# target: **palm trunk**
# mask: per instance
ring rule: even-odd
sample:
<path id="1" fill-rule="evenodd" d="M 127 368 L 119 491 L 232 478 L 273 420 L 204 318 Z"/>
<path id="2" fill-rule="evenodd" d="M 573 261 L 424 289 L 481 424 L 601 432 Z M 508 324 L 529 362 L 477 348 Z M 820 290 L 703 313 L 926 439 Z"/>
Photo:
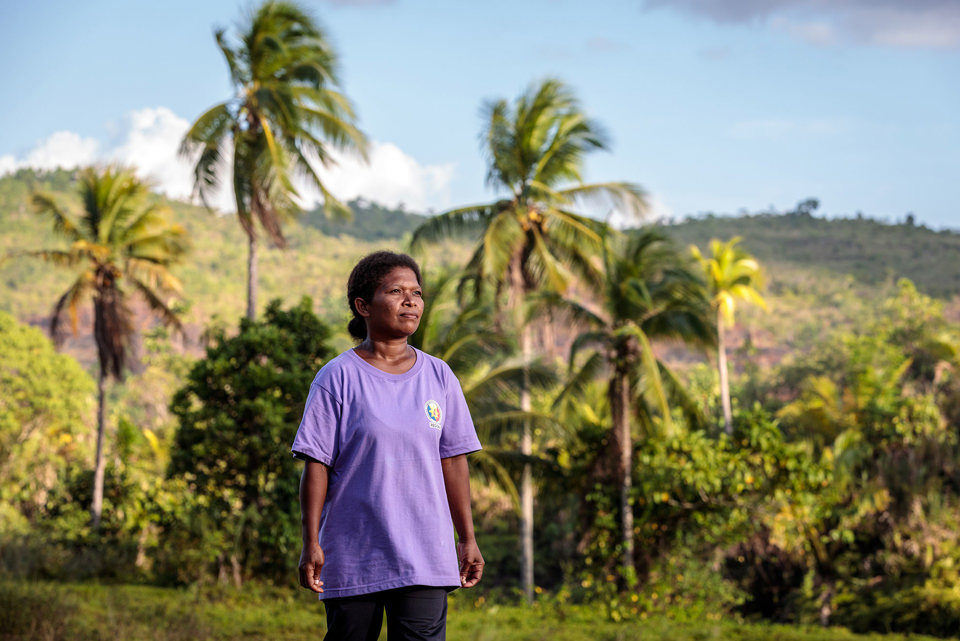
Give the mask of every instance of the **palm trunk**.
<path id="1" fill-rule="evenodd" d="M 724 321 L 722 311 L 718 310 L 717 322 L 718 336 L 718 364 L 724 421 L 724 427 L 725 431 L 728 435 L 732 435 L 732 415 L 730 395 L 728 375 L 728 369 L 726 353 Z"/>
<path id="2" fill-rule="evenodd" d="M 107 374 L 102 363 L 98 379 L 97 441 L 93 493 L 91 508 L 91 526 L 94 531 L 98 530 L 101 522 L 104 487 L 105 465 L 104 445 L 105 425 L 105 391 Z"/>
<path id="3" fill-rule="evenodd" d="M 629 416 L 630 399 L 629 378 L 623 372 L 617 372 L 611 381 L 609 391 L 614 433 L 614 440 L 618 449 L 618 462 L 617 469 L 620 485 L 622 560 L 622 580 L 627 584 L 631 583 L 634 572 L 634 539 L 633 535 L 634 523 L 631 501 L 632 485 L 632 440 Z"/>
<path id="4" fill-rule="evenodd" d="M 533 510 L 534 498 L 533 493 L 532 470 L 529 462 L 524 462 L 521 480 L 521 512 L 522 582 L 523 590 L 528 602 L 532 603 L 534 598 L 534 541 Z M 520 394 L 520 402 L 521 412 L 531 412 L 532 406 L 529 372 L 526 368 L 526 364 L 531 356 L 531 328 L 525 325 L 522 329 L 521 340 L 521 350 L 524 364 L 523 385 Z M 529 419 L 524 419 L 521 441 L 521 453 L 526 457 L 532 456 L 532 427 Z"/>
<path id="5" fill-rule="evenodd" d="M 251 321 L 256 319 L 257 307 L 258 283 L 258 270 L 257 239 L 255 234 L 251 231 L 248 235 L 248 255 L 247 308 L 246 315 Z"/>
<path id="6" fill-rule="evenodd" d="M 525 322 L 523 311 L 523 301 L 527 292 L 523 269 L 523 254 L 522 249 L 515 253 L 510 262 L 507 276 L 509 285 L 508 294 L 508 307 L 513 315 L 513 326 L 520 328 L 521 355 L 524 365 L 522 386 L 520 392 L 520 408 L 522 412 L 532 412 L 532 400 L 530 378 L 527 366 L 533 354 L 533 328 Z M 521 575 L 522 589 L 529 604 L 534 601 L 534 491 L 531 463 L 525 462 L 521 471 L 520 500 Z M 529 419 L 524 419 L 521 437 L 521 454 L 525 457 L 531 457 L 533 452 L 532 445 L 533 441 L 532 426 Z"/>

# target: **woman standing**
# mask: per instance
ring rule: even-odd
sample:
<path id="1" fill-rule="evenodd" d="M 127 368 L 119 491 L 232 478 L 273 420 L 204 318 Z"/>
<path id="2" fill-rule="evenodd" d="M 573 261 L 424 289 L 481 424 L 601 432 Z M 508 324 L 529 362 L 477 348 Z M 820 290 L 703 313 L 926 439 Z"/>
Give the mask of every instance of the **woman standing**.
<path id="1" fill-rule="evenodd" d="M 360 260 L 350 275 L 347 294 L 353 316 L 348 329 L 359 344 L 325 364 L 310 387 L 303 418 L 292 447 L 294 455 L 305 460 L 300 489 L 303 547 L 299 564 L 300 585 L 319 593 L 327 614 L 327 640 L 377 640 L 386 611 L 390 639 L 445 640 L 447 592 L 458 587 L 472 587 L 482 578 L 483 560 L 474 536 L 466 455 L 481 448 L 459 383 L 446 363 L 414 348 L 406 342 L 418 327 L 423 308 L 422 277 L 415 260 L 403 254 L 379 251 Z"/>

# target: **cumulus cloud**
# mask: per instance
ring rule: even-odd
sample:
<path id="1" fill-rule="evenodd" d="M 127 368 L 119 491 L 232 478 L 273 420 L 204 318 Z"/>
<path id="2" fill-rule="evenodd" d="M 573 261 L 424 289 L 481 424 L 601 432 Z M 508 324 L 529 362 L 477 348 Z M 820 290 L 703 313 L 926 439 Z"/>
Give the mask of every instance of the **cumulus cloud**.
<path id="1" fill-rule="evenodd" d="M 6 155 L 0 157 L 0 174 L 7 173 L 26 167 L 40 169 L 71 168 L 95 164 L 116 163 L 135 167 L 139 176 L 150 181 L 160 190 L 175 198 L 188 198 L 191 192 L 192 180 L 189 165 L 176 156 L 179 142 L 188 127 L 188 122 L 166 108 L 160 107 L 132 111 L 119 122 L 108 124 L 107 128 L 112 134 L 107 142 L 92 138 L 86 138 L 69 131 L 55 132 L 20 156 Z"/>
<path id="2" fill-rule="evenodd" d="M 455 164 L 429 165 L 425 166 L 392 143 L 374 141 L 370 144 L 368 165 L 353 154 L 334 154 L 337 165 L 318 171 L 324 183 L 339 199 L 348 200 L 359 196 L 387 205 L 393 206 L 403 203 L 407 209 L 422 211 L 428 208 L 446 208 L 451 202 L 449 187 L 454 174 Z"/>
<path id="3" fill-rule="evenodd" d="M 723 0 L 643 0 L 646 8 L 670 7 L 701 15 L 720 23 L 740 23 L 765 22 L 790 34 L 818 44 L 830 44 L 847 41 L 885 46 L 947 49 L 960 48 L 960 4 L 954 0 Z"/>
<path id="4" fill-rule="evenodd" d="M 59 167 L 68 168 L 92 163 L 96 160 L 100 146 L 97 140 L 90 138 L 84 138 L 75 133 L 66 131 L 52 133 L 47 139 L 41 141 L 20 158 L 10 155 L 0 156 L 0 172 L 8 173 L 23 167 L 32 167 L 40 169 L 54 169 Z"/>
<path id="5" fill-rule="evenodd" d="M 190 123 L 163 106 L 132 111 L 107 127 L 106 142 L 67 131 L 56 132 L 19 156 L 0 155 L 0 175 L 25 167 L 41 169 L 69 168 L 99 163 L 119 163 L 135 167 L 139 176 L 152 182 L 156 189 L 175 199 L 189 199 L 192 194 L 193 177 L 190 163 L 178 156 L 179 144 Z M 456 167 L 452 164 L 424 165 L 392 143 L 373 141 L 370 146 L 368 164 L 351 154 L 332 153 L 335 163 L 318 171 L 327 188 L 339 199 L 348 200 L 360 196 L 392 207 L 402 203 L 409 209 L 445 208 L 451 201 L 449 188 Z M 223 211 L 235 211 L 231 191 L 225 188 L 214 196 L 211 205 Z M 303 183 L 298 186 L 304 206 L 311 207 L 321 199 L 320 194 Z M 231 177 L 225 174 L 223 184 L 231 185 Z"/>
<path id="6" fill-rule="evenodd" d="M 192 191 L 192 174 L 189 163 L 178 158 L 179 144 L 189 127 L 189 122 L 163 107 L 137 110 L 127 114 L 119 125 L 111 125 L 111 129 L 118 130 L 118 138 L 106 155 L 109 160 L 136 167 L 140 176 L 149 180 L 171 198 L 188 199 Z"/>

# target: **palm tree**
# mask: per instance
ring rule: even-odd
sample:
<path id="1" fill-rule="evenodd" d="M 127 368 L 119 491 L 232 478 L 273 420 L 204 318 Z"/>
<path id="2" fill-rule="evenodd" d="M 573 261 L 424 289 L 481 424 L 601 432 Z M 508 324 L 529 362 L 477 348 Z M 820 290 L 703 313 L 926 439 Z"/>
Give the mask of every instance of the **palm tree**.
<path id="1" fill-rule="evenodd" d="M 460 286 L 461 274 L 448 267 L 424 277 L 424 306 L 418 330 L 410 338 L 411 345 L 439 357 L 447 363 L 460 381 L 484 449 L 472 455 L 471 472 L 483 482 L 496 484 L 520 509 L 520 496 L 509 472 L 516 462 L 515 454 L 502 447 L 504 437 L 522 426 L 525 421 L 532 421 L 546 429 L 555 427 L 553 416 L 520 410 L 516 391 L 525 378 L 540 389 L 557 384 L 555 372 L 537 363 L 526 363 L 516 358 L 516 344 L 507 334 L 491 330 L 489 319 L 493 312 L 489 296 L 482 296 L 465 301 Z"/>
<path id="2" fill-rule="evenodd" d="M 216 41 L 226 60 L 237 95 L 203 112 L 186 134 L 181 145 L 181 155 L 196 159 L 194 170 L 195 191 L 209 208 L 210 196 L 231 172 L 238 220 L 248 240 L 247 318 L 255 319 L 257 306 L 257 268 L 258 226 L 278 248 L 286 245 L 281 224 L 298 214 L 294 176 L 303 178 L 322 193 L 324 213 L 348 218 L 351 211 L 331 195 L 314 168 L 314 161 L 326 166 L 332 163 L 329 146 L 339 149 L 355 149 L 365 154 L 366 138 L 354 125 L 354 112 L 349 100 L 338 91 L 337 57 L 325 35 L 310 15 L 291 2 L 266 1 L 251 15 L 237 43 L 230 44 L 223 29 L 215 31 Z"/>
<path id="3" fill-rule="evenodd" d="M 658 413 L 665 425 L 671 426 L 670 402 L 679 402 L 685 413 L 696 420 L 695 406 L 667 366 L 653 353 L 652 342 L 659 340 L 677 340 L 688 344 L 707 345 L 713 342 L 714 329 L 710 322 L 710 305 L 702 281 L 690 271 L 688 264 L 664 235 L 648 229 L 627 237 L 611 237 L 610 250 L 604 253 L 605 276 L 599 310 L 595 311 L 579 302 L 551 297 L 549 302 L 564 309 L 572 320 L 587 329 L 576 337 L 571 347 L 570 365 L 573 370 L 580 350 L 590 349 L 589 357 L 578 369 L 561 396 L 579 392 L 604 372 L 612 425 L 606 469 L 600 474 L 615 477 L 620 493 L 623 579 L 628 582 L 635 573 L 633 539 L 633 514 L 631 505 L 633 434 L 631 417 L 635 416 L 649 435 L 653 428 L 653 417 Z"/>
<path id="4" fill-rule="evenodd" d="M 479 282 L 493 282 L 497 295 L 498 317 L 505 309 L 514 313 L 514 326 L 521 327 L 520 342 L 522 358 L 529 361 L 533 348 L 532 327 L 525 322 L 523 299 L 531 292 L 541 289 L 564 291 L 574 275 L 596 283 L 600 273 L 591 258 L 600 252 L 603 224 L 576 211 L 586 200 L 599 198 L 606 206 L 623 210 L 625 214 L 638 216 L 648 210 L 644 192 L 638 186 L 623 182 L 583 184 L 582 167 L 586 153 L 607 148 L 607 139 L 599 125 L 587 118 L 572 91 L 558 80 L 548 79 L 527 89 L 512 105 L 503 99 L 486 104 L 483 139 L 488 165 L 487 183 L 507 196 L 496 202 L 457 208 L 431 218 L 415 231 L 411 243 L 413 251 L 425 243 L 453 235 L 479 233 L 480 238 L 467 267 Z M 529 601 L 533 599 L 533 490 L 531 466 L 525 464 L 521 479 L 522 584 Z M 532 428 L 526 421 L 521 438 L 521 452 L 526 458 L 532 455 Z M 521 385 L 520 409 L 529 413 L 532 408 L 529 380 Z"/>
<path id="5" fill-rule="evenodd" d="M 691 246 L 691 252 L 701 265 L 706 273 L 708 287 L 713 297 L 713 304 L 716 309 L 718 340 L 718 365 L 725 430 L 727 434 L 732 434 L 732 415 L 728 375 L 725 334 L 726 326 L 733 326 L 736 303 L 738 299 L 753 303 L 766 310 L 766 303 L 758 290 L 762 282 L 760 268 L 758 262 L 741 248 L 737 246 L 741 238 L 735 237 L 725 243 L 713 238 L 710 243 L 711 257 L 705 257 L 696 246 Z"/>
<path id="6" fill-rule="evenodd" d="M 187 252 L 186 230 L 169 222 L 170 208 L 151 198 L 148 186 L 137 179 L 132 170 L 119 167 L 108 167 L 102 170 L 88 169 L 81 172 L 78 183 L 84 210 L 78 215 L 68 212 L 49 195 L 39 193 L 32 195 L 35 212 L 52 218 L 54 230 L 70 242 L 69 248 L 33 251 L 29 254 L 76 271 L 76 278 L 54 305 L 50 333 L 58 344 L 65 338 L 65 321 L 69 318 L 72 331 L 76 335 L 79 306 L 90 298 L 93 304 L 93 332 L 99 358 L 97 441 L 91 520 L 94 530 L 99 527 L 102 511 L 104 476 L 105 390 L 108 377 L 121 378 L 126 364 L 128 344 L 135 330 L 128 300 L 136 292 L 165 324 L 179 328 L 179 322 L 164 294 L 181 292 L 181 284 L 168 269 Z"/>

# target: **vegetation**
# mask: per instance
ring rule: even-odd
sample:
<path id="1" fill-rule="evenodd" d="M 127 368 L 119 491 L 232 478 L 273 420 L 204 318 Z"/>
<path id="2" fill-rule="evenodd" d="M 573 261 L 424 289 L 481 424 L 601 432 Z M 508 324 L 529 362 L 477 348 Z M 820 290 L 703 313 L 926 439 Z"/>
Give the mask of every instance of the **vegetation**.
<path id="1" fill-rule="evenodd" d="M 217 34 L 239 95 L 199 117 L 183 145 L 198 153 L 196 180 L 202 196 L 220 180 L 231 144 L 238 215 L 204 216 L 201 209 L 153 195 L 124 168 L 24 171 L 0 179 L 0 588 L 0 639 L 299 638 L 323 631 L 322 610 L 309 593 L 292 588 L 298 543 L 297 463 L 288 455 L 310 381 L 327 358 L 348 346 L 342 286 L 356 258 L 378 248 L 430 247 L 424 316 L 412 343 L 447 360 L 461 381 L 485 449 L 472 466 L 478 540 L 488 562 L 481 586 L 452 595 L 451 636 L 476 639 L 687 638 L 856 639 L 858 632 L 956 637 L 960 628 L 960 270 L 958 233 L 861 219 L 818 219 L 812 198 L 790 212 L 693 219 L 618 232 L 586 213 L 589 203 L 643 213 L 643 191 L 630 183 L 581 184 L 583 157 L 607 141 L 562 82 L 547 79 L 511 102 L 487 104 L 484 131 L 489 183 L 504 197 L 429 218 L 356 200 L 352 226 L 328 220 L 334 200 L 296 220 L 294 169 L 304 170 L 327 197 L 310 163 L 327 160 L 328 147 L 363 146 L 348 103 L 336 90 L 335 58 L 313 20 L 293 5 L 268 1 L 255 10 L 236 44 Z M 55 299 L 52 325 L 65 353 L 39 331 Z M 258 286 L 273 299 L 255 319 Z M 710 256 L 676 249 L 712 241 Z M 719 344 L 719 368 L 711 367 L 703 349 Z M 231 276 L 242 271 L 247 243 L 248 288 Z M 263 233 L 289 251 L 257 246 Z M 767 303 L 741 308 L 733 325 L 734 300 Z M 128 384 L 105 386 L 106 378 L 123 374 Z"/>
<path id="2" fill-rule="evenodd" d="M 84 641 L 107 638 L 166 641 L 246 639 L 292 641 L 322 634 L 324 628 L 323 609 L 312 595 L 291 587 L 248 586 L 243 590 L 201 588 L 175 590 L 144 586 L 24 584 L 0 581 L 0 639 L 38 638 L 53 641 Z M 603 641 L 629 641 L 653 638 L 667 638 L 688 641 L 710 638 L 736 639 L 740 641 L 916 641 L 930 639 L 917 635 L 857 635 L 845 630 L 775 625 L 746 625 L 729 622 L 676 622 L 658 616 L 626 626 L 610 621 L 598 621 L 593 608 L 544 602 L 533 608 L 483 602 L 464 592 L 451 596 L 448 629 L 450 638 L 481 641 L 532 641 L 547 638 L 563 641 L 577 641 L 587 638 Z"/>
<path id="3" fill-rule="evenodd" d="M 835 215 L 816 216 L 811 201 L 804 201 L 788 212 L 741 212 L 736 217 L 707 214 L 665 226 L 665 230 L 681 244 L 707 247 L 710 239 L 728 239 L 737 235 L 743 239 L 742 244 L 770 273 L 799 267 L 807 271 L 820 267 L 823 273 L 849 275 L 857 281 L 874 287 L 903 278 L 911 279 L 923 293 L 946 298 L 954 297 L 960 289 L 960 268 L 953 259 L 960 250 L 960 233 L 955 229 L 932 230 L 924 226 L 875 220 L 860 214 L 846 218 Z"/>
<path id="4" fill-rule="evenodd" d="M 958 621 L 953 588 L 956 446 L 948 428 L 958 420 L 956 303 L 930 299 L 908 284 L 867 288 L 851 277 L 780 263 L 766 264 L 768 315 L 747 307 L 730 337 L 738 368 L 731 371 L 733 435 L 725 438 L 716 371 L 672 342 L 652 341 L 654 354 L 674 372 L 672 378 L 659 369 L 666 394 L 672 381 L 698 402 L 692 407 L 674 397 L 668 416 L 651 404 L 650 422 L 635 421 L 631 487 L 636 586 L 623 586 L 623 515 L 621 484 L 598 482 L 597 471 L 612 452 L 612 414 L 604 384 L 584 382 L 582 393 L 555 404 L 562 380 L 551 384 L 547 366 L 566 351 L 545 351 L 542 366 L 527 369 L 542 386 L 532 390 L 534 449 L 530 457 L 518 456 L 519 436 L 508 427 L 521 415 L 509 340 L 502 342 L 492 324 L 492 300 L 468 306 L 458 302 L 456 264 L 441 281 L 437 269 L 428 271 L 432 312 L 424 321 L 423 346 L 457 362 L 490 455 L 475 482 L 481 541 L 490 562 L 481 595 L 488 603 L 511 603 L 520 570 L 511 549 L 519 534 L 510 485 L 519 485 L 523 463 L 531 462 L 540 486 L 536 530 L 538 603 L 560 600 L 563 613 L 589 603 L 605 621 L 642 621 L 644 617 L 760 617 L 775 621 L 842 624 L 858 630 L 899 630 L 949 635 Z M 283 541 L 237 511 L 221 511 L 191 476 L 196 470 L 165 474 L 183 450 L 177 443 L 183 420 L 166 405 L 206 357 L 158 329 L 147 333 L 127 385 L 110 389 L 104 522 L 96 535 L 82 516 L 89 510 L 93 476 L 86 466 L 94 443 L 82 426 L 93 426 L 89 381 L 76 383 L 73 407 L 87 417 L 71 424 L 75 448 L 34 450 L 46 481 L 29 486 L 5 476 L 4 489 L 19 487 L 0 535 L 0 562 L 10 576 L 198 584 L 283 576 L 283 569 L 258 570 L 257 555 L 277 559 Z M 190 217 L 186 229 L 198 231 L 192 260 L 177 268 L 200 293 L 184 292 L 188 316 L 202 320 L 218 308 L 235 318 L 242 313 L 241 290 L 205 290 L 229 264 L 243 264 L 228 241 L 240 232 L 229 218 Z M 301 292 L 316 293 L 333 332 L 323 342 L 335 350 L 346 344 L 339 288 L 355 258 L 374 246 L 341 235 L 338 253 L 321 266 L 311 247 L 325 238 L 304 226 L 289 251 L 317 280 L 297 279 L 286 261 L 276 261 L 281 283 L 302 282 Z M 0 216 L 5 246 L 51 246 L 51 232 L 30 214 L 27 181 L 56 188 L 56 199 L 77 208 L 75 173 L 25 174 L 0 180 L 0 193 L 15 200 Z M 37 413 L 35 434 L 55 434 L 55 407 L 40 401 L 15 411 Z M 12 309 L 43 308 L 30 288 L 8 288 L 3 299 Z M 10 260 L 1 266 L 6 283 L 45 263 Z M 205 333 L 213 347 L 238 331 L 213 319 Z M 559 340 L 572 342 L 582 330 L 558 314 Z M 574 297 L 597 314 L 610 293 Z M 249 528 L 251 548 L 236 548 L 226 534 Z M 229 386 L 247 385 L 243 368 L 216 370 L 237 377 Z M 70 351 L 92 366 L 97 358 L 74 345 Z M 288 445 L 281 430 L 275 448 L 282 462 Z M 454 244 L 451 256 L 469 258 L 469 247 Z M 488 346 L 455 353 L 480 337 Z M 42 290 L 59 272 L 35 280 Z M 289 413 L 303 402 L 294 390 Z M 769 221 L 790 227 L 795 216 Z M 268 476 L 244 474 L 255 485 Z M 297 309 L 294 298 L 276 310 Z M 193 211 L 186 205 L 171 203 L 174 211 Z M 707 421 L 696 423 L 697 404 Z"/>
<path id="5" fill-rule="evenodd" d="M 317 229 L 327 237 L 348 236 L 364 240 L 395 243 L 398 239 L 413 233 L 427 218 L 423 215 L 406 211 L 401 207 L 397 209 L 392 209 L 358 198 L 346 203 L 352 213 L 349 219 L 332 219 L 323 214 L 322 207 L 303 213 L 302 225 Z"/>
<path id="6" fill-rule="evenodd" d="M 710 242 L 711 256 L 706 258 L 695 245 L 691 247 L 694 258 L 699 261 L 706 275 L 708 285 L 716 311 L 718 367 L 725 430 L 728 434 L 732 434 L 732 413 L 730 401 L 729 372 L 727 363 L 726 328 L 733 325 L 736 303 L 738 299 L 756 304 L 766 310 L 766 304 L 758 289 L 760 285 L 760 272 L 758 262 L 737 246 L 741 239 L 736 237 L 725 243 L 715 239 Z"/>
<path id="7" fill-rule="evenodd" d="M 426 242 L 471 232 L 481 235 L 465 271 L 480 286 L 485 282 L 494 286 L 498 323 L 504 324 L 503 311 L 510 312 L 509 322 L 520 336 L 521 357 L 528 362 L 533 352 L 533 327 L 523 315 L 527 296 L 543 288 L 560 293 L 569 286 L 572 273 L 594 284 L 599 278 L 589 256 L 602 245 L 603 224 L 573 210 L 577 198 L 604 197 L 629 213 L 639 213 L 647 207 L 642 190 L 628 183 L 583 184 L 581 176 L 584 156 L 589 152 L 606 148 L 606 142 L 598 124 L 588 120 L 571 90 L 558 81 L 551 78 L 531 87 L 511 105 L 504 99 L 486 105 L 484 138 L 488 162 L 487 183 L 509 196 L 494 203 L 457 208 L 429 219 L 414 233 L 411 244 L 415 250 Z M 534 588 L 533 512 L 534 490 L 530 463 L 524 465 L 521 482 L 522 576 L 527 599 L 532 601 Z M 533 454 L 532 425 L 524 422 L 520 454 L 528 458 Z M 520 411 L 529 412 L 533 409 L 528 383 L 521 386 Z"/>
<path id="8" fill-rule="evenodd" d="M 48 495 L 70 467 L 89 465 L 90 445 L 87 431 L 93 421 L 92 398 L 94 383 L 73 358 L 57 353 L 41 331 L 21 324 L 8 314 L 0 312 L 0 414 L 0 515 L 6 531 L 25 535 L 34 514 L 43 511 Z"/>
<path id="9" fill-rule="evenodd" d="M 654 231 L 646 231 L 627 238 L 615 237 L 611 242 L 614 246 L 605 251 L 604 288 L 601 314 L 596 314 L 578 301 L 565 300 L 562 305 L 570 316 L 586 326 L 573 342 L 570 361 L 571 377 L 568 389 L 578 391 L 605 369 L 607 401 L 611 416 L 607 453 L 600 455 L 598 467 L 591 474 L 593 482 L 620 487 L 622 578 L 627 585 L 635 585 L 633 497 L 634 419 L 645 437 L 672 433 L 669 399 L 689 408 L 695 406 L 667 366 L 654 354 L 653 341 L 676 340 L 695 345 L 712 344 L 715 329 L 710 324 L 706 294 L 703 284 L 692 272 L 689 263 L 666 238 Z M 581 364 L 576 359 L 578 352 L 586 347 L 592 348 L 590 358 Z M 665 426 L 660 431 L 656 427 L 658 418 Z M 699 416 L 693 416 L 691 423 L 700 424 Z"/>
<path id="10" fill-rule="evenodd" d="M 33 204 L 37 212 L 52 219 L 54 230 L 70 242 L 69 248 L 32 251 L 31 255 L 74 271 L 77 277 L 57 301 L 52 314 L 50 332 L 56 342 L 62 340 L 63 324 L 68 315 L 73 334 L 77 333 L 79 306 L 91 298 L 93 305 L 93 332 L 99 360 L 96 464 L 91 511 L 92 529 L 98 529 L 102 511 L 105 458 L 104 451 L 106 382 L 108 377 L 121 378 L 127 363 L 128 345 L 135 331 L 129 297 L 137 293 L 165 324 L 179 326 L 179 320 L 167 302 L 166 293 L 181 291 L 180 283 L 167 268 L 181 259 L 186 250 L 185 231 L 168 220 L 169 208 L 148 200 L 148 189 L 130 170 L 109 167 L 103 170 L 88 169 L 79 176 L 83 211 L 79 216 L 69 212 L 50 195 L 38 193 L 33 194 Z"/>
<path id="11" fill-rule="evenodd" d="M 238 334 L 229 338 L 220 330 L 212 338 L 204 359 L 197 361 L 186 376 L 185 385 L 174 395 L 170 408 L 179 421 L 168 472 L 172 480 L 181 482 L 192 499 L 175 516 L 185 523 L 169 523 L 172 537 L 184 549 L 197 549 L 195 575 L 200 577 L 215 560 L 217 575 L 230 576 L 237 586 L 252 575 L 280 579 L 295 572 L 295 560 L 289 553 L 299 542 L 298 464 L 289 452 L 291 427 L 298 426 L 306 392 L 317 370 L 332 353 L 327 344 L 330 331 L 313 312 L 311 299 L 305 298 L 295 307 L 283 311 L 277 300 L 268 305 L 261 323 L 242 318 Z"/>
<path id="12" fill-rule="evenodd" d="M 280 248 L 287 244 L 281 226 L 299 212 L 294 176 L 302 176 L 322 194 L 324 212 L 329 215 L 349 216 L 349 211 L 330 194 L 312 163 L 331 164 L 329 146 L 339 149 L 365 149 L 365 136 L 355 127 L 353 110 L 347 98 L 338 91 L 337 55 L 315 20 L 294 3 L 269 0 L 255 9 L 236 44 L 229 43 L 224 29 L 216 30 L 216 41 L 227 62 L 236 96 L 209 109 L 196 120 L 183 139 L 182 153 L 195 158 L 195 188 L 205 203 L 225 179 L 228 166 L 238 220 L 248 240 L 247 317 L 254 320 L 257 312 L 258 256 L 258 227 Z"/>

